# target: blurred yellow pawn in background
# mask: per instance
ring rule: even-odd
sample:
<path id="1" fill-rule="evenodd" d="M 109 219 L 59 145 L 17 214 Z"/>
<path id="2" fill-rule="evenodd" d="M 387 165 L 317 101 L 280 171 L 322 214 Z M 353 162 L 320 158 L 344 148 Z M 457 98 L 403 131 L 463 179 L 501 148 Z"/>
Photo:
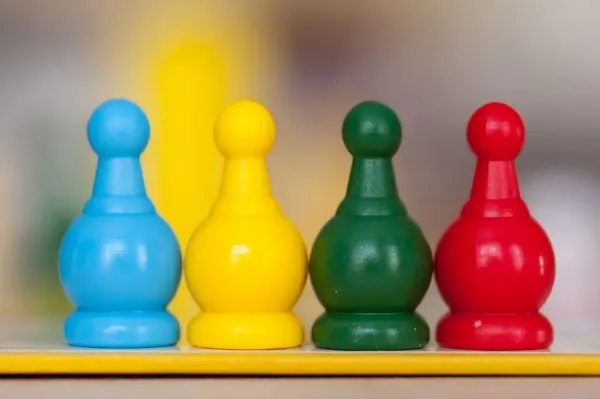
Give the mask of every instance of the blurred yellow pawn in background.
<path id="1" fill-rule="evenodd" d="M 267 109 L 254 101 L 239 101 L 229 106 L 220 116 L 215 123 L 214 138 L 218 149 L 225 159 L 220 192 L 207 219 L 197 228 L 189 242 L 184 263 L 184 270 L 189 290 L 202 312 L 192 320 L 188 328 L 188 342 L 195 347 L 226 349 L 280 349 L 300 346 L 304 339 L 303 325 L 292 309 L 300 297 L 307 280 L 307 252 L 303 240 L 295 226 L 287 219 L 272 192 L 265 158 L 275 143 L 275 122 Z"/>

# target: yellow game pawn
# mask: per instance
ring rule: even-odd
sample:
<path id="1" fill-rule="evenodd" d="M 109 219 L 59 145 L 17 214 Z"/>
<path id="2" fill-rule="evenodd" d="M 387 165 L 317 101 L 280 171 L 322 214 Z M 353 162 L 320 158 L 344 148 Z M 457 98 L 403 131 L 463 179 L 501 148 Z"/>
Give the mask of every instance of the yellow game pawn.
<path id="1" fill-rule="evenodd" d="M 184 270 L 189 290 L 202 312 L 192 320 L 188 328 L 188 340 L 194 347 L 223 349 L 280 349 L 300 346 L 304 338 L 304 330 L 301 321 L 291 312 L 305 286 L 307 275 L 307 252 L 302 238 L 292 223 L 286 218 L 272 193 L 265 158 L 275 142 L 275 124 L 269 112 L 260 104 L 247 100 L 234 103 L 222 113 L 215 125 L 214 140 L 225 161 L 220 193 L 207 219 L 199 226 L 190 239 L 184 264 Z"/>

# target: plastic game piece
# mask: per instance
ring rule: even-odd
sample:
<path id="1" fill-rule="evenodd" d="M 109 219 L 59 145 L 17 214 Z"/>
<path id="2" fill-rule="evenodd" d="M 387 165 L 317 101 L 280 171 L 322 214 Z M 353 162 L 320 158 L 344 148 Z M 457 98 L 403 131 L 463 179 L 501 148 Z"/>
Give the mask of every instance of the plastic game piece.
<path id="1" fill-rule="evenodd" d="M 214 136 L 216 144 L 225 161 L 219 196 L 213 205 L 209 215 L 193 234 L 190 240 L 184 262 L 184 270 L 189 290 L 202 312 L 191 321 L 188 327 L 188 340 L 194 347 L 226 349 L 280 349 L 300 346 L 304 339 L 304 331 L 300 320 L 291 311 L 300 297 L 307 279 L 307 255 L 304 242 L 294 225 L 285 217 L 271 190 L 266 158 L 275 141 L 275 123 L 268 110 L 256 102 L 244 100 L 233 103 L 220 115 L 215 124 Z"/>
<path id="2" fill-rule="evenodd" d="M 496 102 L 483 105 L 472 115 L 467 128 L 467 138 L 471 149 L 478 158 L 470 197 L 464 206 L 459 218 L 446 230 L 436 250 L 435 263 L 436 283 L 451 312 L 441 319 L 437 327 L 437 339 L 440 345 L 449 348 L 471 350 L 528 350 L 548 348 L 554 339 L 552 325 L 539 311 L 551 292 L 555 276 L 555 260 L 550 241 L 542 228 L 531 216 L 526 204 L 521 198 L 514 161 L 524 145 L 525 127 L 519 114 L 506 104 Z"/>
<path id="3" fill-rule="evenodd" d="M 312 327 L 312 340 L 318 348 L 340 350 L 403 350 L 423 348 L 429 343 L 430 333 L 427 323 L 415 310 L 424 297 L 432 279 L 433 263 L 432 252 L 418 225 L 412 220 L 398 194 L 391 160 L 401 145 L 401 124 L 394 111 L 384 104 L 370 101 L 358 104 L 347 115 L 343 123 L 343 141 L 353 160 L 345 198 L 341 202 L 334 217 L 327 222 L 318 234 L 312 249 L 309 268 L 311 280 L 318 298 L 326 312 L 318 318 Z"/>
<path id="4" fill-rule="evenodd" d="M 139 157 L 148 144 L 150 131 L 149 122 L 141 109 L 129 100 L 115 99 L 103 103 L 95 111 L 88 122 L 88 140 L 98 159 L 93 191 L 81 214 L 70 226 L 62 241 L 59 257 L 61 282 L 69 298 L 77 309 L 65 321 L 64 332 L 67 344 L 81 347 L 122 349 L 172 346 L 178 341 L 180 335 L 179 322 L 165 309 L 174 295 L 181 277 L 181 256 L 178 242 L 170 227 L 157 213 L 146 193 Z"/>

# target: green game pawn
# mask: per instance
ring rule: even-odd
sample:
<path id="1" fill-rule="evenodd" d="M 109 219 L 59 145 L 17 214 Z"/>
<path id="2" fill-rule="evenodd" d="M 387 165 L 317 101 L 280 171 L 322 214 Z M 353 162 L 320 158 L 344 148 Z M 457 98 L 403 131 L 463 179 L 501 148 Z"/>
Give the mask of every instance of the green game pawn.
<path id="1" fill-rule="evenodd" d="M 430 338 L 429 325 L 415 310 L 423 299 L 431 282 L 433 270 L 432 251 L 418 225 L 411 219 L 398 195 L 393 167 L 391 159 L 398 150 L 402 141 L 400 121 L 392 109 L 378 102 L 364 102 L 355 106 L 347 115 L 343 124 L 343 141 L 353 160 L 346 194 L 335 215 L 320 231 L 313 246 L 310 261 L 310 278 L 317 296 L 326 311 L 315 322 L 312 329 L 312 340 L 317 348 L 356 351 L 385 351 L 419 349 L 427 345 Z"/>

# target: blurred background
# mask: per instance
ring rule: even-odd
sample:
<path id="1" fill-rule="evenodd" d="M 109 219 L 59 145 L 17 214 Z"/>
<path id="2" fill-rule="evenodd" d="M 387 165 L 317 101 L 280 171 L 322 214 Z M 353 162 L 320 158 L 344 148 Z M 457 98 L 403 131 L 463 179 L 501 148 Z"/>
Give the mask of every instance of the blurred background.
<path id="1" fill-rule="evenodd" d="M 80 211 L 91 190 L 95 159 L 86 141 L 85 125 L 94 107 L 110 97 L 127 97 L 139 103 L 147 112 L 153 127 L 151 144 L 143 158 L 147 184 L 158 209 L 174 225 L 183 248 L 195 226 L 204 218 L 217 192 L 222 161 L 212 143 L 212 122 L 221 109 L 232 100 L 249 97 L 265 104 L 277 119 L 278 139 L 269 159 L 273 189 L 288 216 L 297 224 L 309 247 L 322 224 L 333 214 L 345 190 L 351 160 L 342 143 L 340 129 L 344 114 L 357 102 L 370 99 L 386 102 L 398 112 L 404 127 L 404 143 L 395 160 L 400 195 L 434 247 L 446 226 L 455 218 L 469 192 L 475 161 L 465 141 L 465 125 L 473 110 L 486 101 L 501 100 L 517 108 L 528 126 L 526 147 L 518 161 L 523 196 L 550 235 L 557 255 L 557 282 L 545 310 L 559 329 L 600 323 L 600 270 L 596 255 L 600 233 L 600 117 L 600 52 L 595 50 L 600 33 L 600 3 L 594 0 L 375 0 L 367 1 L 195 0 L 147 1 L 1 0 L 0 9 L 0 314 L 35 319 L 65 315 L 70 309 L 57 279 L 57 250 L 66 227 Z M 308 327 L 321 310 L 309 284 L 296 310 Z M 420 310 L 433 325 L 445 310 L 433 284 Z M 172 306 L 184 324 L 197 311 L 183 287 Z"/>

